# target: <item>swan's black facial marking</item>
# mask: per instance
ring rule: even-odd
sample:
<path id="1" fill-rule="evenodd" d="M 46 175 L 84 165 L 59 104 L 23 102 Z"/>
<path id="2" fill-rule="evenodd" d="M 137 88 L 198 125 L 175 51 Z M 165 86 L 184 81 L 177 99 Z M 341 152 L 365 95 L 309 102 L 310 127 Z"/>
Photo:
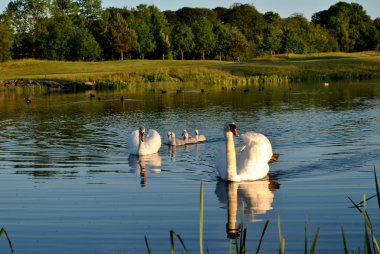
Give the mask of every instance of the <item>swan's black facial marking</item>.
<path id="1" fill-rule="evenodd" d="M 231 123 L 229 124 L 230 130 L 237 138 L 239 136 L 236 125 L 235 123 Z"/>

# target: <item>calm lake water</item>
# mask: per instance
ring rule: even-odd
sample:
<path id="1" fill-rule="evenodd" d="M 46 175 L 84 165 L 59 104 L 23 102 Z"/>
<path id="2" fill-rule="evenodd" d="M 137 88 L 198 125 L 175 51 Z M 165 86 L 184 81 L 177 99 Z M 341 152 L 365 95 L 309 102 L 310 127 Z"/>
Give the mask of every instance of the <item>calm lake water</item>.
<path id="1" fill-rule="evenodd" d="M 363 246 L 363 222 L 357 210 L 350 208 L 349 196 L 359 202 L 364 194 L 371 195 L 375 193 L 373 170 L 380 167 L 380 81 L 355 83 L 331 83 L 327 88 L 322 84 L 304 84 L 277 86 L 267 86 L 260 93 L 257 87 L 250 87 L 247 94 L 241 88 L 234 91 L 199 86 L 177 94 L 174 87 L 169 87 L 166 94 L 142 88 L 112 91 L 98 91 L 93 99 L 88 92 L 66 93 L 39 93 L 28 90 L 0 90 L 0 226 L 6 227 L 16 253 L 147 253 L 144 237 L 147 237 L 153 254 L 170 252 L 169 230 L 175 230 L 183 239 L 190 253 L 199 253 L 199 203 L 200 185 L 204 183 L 204 242 L 210 253 L 228 253 L 230 243 L 226 228 L 238 227 L 241 220 L 241 202 L 245 204 L 244 218 L 247 231 L 247 249 L 250 254 L 255 252 L 266 220 L 270 220 L 261 249 L 261 253 L 277 253 L 279 248 L 277 216 L 281 216 L 282 233 L 286 241 L 285 250 L 289 253 L 303 253 L 305 222 L 308 226 L 309 246 L 318 227 L 320 231 L 316 253 L 344 253 L 340 226 L 344 227 L 350 249 Z M 250 130 L 263 133 L 271 140 L 274 151 L 281 154 L 279 162 L 272 164 L 269 178 L 254 182 L 227 184 L 218 180 L 214 164 L 215 151 L 223 144 L 223 124 L 232 119 L 236 121 L 240 134 Z M 172 149 L 163 144 L 158 154 L 140 158 L 128 155 L 127 136 L 141 125 L 158 130 L 165 142 L 167 130 L 175 131 L 178 137 L 183 129 L 190 131 L 197 129 L 208 138 L 205 143 Z M 380 214 L 376 202 L 373 198 L 368 203 L 368 211 L 375 226 L 376 234 L 380 238 Z M 11 253 L 3 236 L 0 240 L 0 253 Z M 140 164 L 146 167 L 146 177 L 140 177 Z M 26 105 L 24 96 L 30 96 L 32 103 Z M 177 252 L 181 253 L 180 243 L 175 241 Z M 202 94 L 199 88 L 206 88 Z"/>

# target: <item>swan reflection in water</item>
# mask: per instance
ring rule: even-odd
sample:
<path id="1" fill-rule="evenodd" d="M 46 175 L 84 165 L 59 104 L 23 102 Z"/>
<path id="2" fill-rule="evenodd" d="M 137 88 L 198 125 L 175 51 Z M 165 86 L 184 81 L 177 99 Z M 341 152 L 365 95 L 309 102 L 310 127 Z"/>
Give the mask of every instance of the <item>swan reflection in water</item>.
<path id="1" fill-rule="evenodd" d="M 139 174 L 141 178 L 140 185 L 141 183 L 141 187 L 146 187 L 147 183 L 147 171 L 149 171 L 152 173 L 157 173 L 161 172 L 162 157 L 157 153 L 153 154 L 147 155 L 136 155 L 130 154 L 129 158 L 128 159 L 129 165 L 132 169 L 135 174 Z"/>
<path id="2" fill-rule="evenodd" d="M 227 221 L 226 228 L 227 238 L 232 238 L 239 237 L 241 229 L 239 224 L 236 228 L 238 206 L 243 202 L 245 203 L 245 209 L 244 213 L 248 215 L 248 221 L 253 222 L 258 221 L 255 216 L 266 213 L 267 211 L 272 209 L 272 205 L 274 197 L 273 189 L 279 189 L 279 184 L 276 182 L 270 182 L 268 177 L 260 180 L 249 182 L 228 182 L 220 181 L 217 183 L 215 192 L 218 198 L 221 203 L 227 204 Z"/>

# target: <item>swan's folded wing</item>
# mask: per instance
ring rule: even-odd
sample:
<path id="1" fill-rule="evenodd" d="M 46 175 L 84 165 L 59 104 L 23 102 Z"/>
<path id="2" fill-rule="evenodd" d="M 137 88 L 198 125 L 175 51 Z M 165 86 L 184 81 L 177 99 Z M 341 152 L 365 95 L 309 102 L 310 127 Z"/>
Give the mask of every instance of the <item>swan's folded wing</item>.
<path id="1" fill-rule="evenodd" d="M 150 129 L 147 134 L 146 137 L 145 141 L 146 143 L 146 148 L 148 148 L 149 149 L 151 153 L 157 153 L 161 146 L 161 137 L 159 133 L 156 130 Z"/>
<path id="2" fill-rule="evenodd" d="M 241 152 L 241 156 L 256 163 L 268 163 L 272 156 L 273 155 L 272 148 L 271 144 L 267 137 L 259 133 L 252 132 L 248 132 L 243 134 L 242 133 L 241 137 L 246 145 L 245 150 L 244 148 Z"/>
<path id="3" fill-rule="evenodd" d="M 138 154 L 139 138 L 139 130 L 134 130 L 129 136 L 127 142 L 128 140 L 128 148 L 131 154 Z"/>

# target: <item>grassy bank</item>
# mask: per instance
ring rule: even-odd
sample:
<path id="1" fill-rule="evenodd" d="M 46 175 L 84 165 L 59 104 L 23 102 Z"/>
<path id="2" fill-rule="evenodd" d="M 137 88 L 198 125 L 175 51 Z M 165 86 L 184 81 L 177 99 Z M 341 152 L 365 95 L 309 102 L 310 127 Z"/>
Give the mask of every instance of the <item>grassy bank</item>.
<path id="1" fill-rule="evenodd" d="M 363 52 L 361 53 L 337 53 L 306 55 L 282 55 L 256 59 L 246 62 L 238 63 L 214 61 L 201 61 L 139 60 L 92 62 L 70 62 L 35 60 L 30 59 L 22 60 L 16 60 L 0 63 L 0 80 L 44 80 L 67 81 L 81 83 L 90 81 L 100 84 L 112 84 L 119 85 L 143 83 L 168 82 L 199 82 L 223 85 L 238 85 L 268 83 L 285 83 L 291 81 L 305 81 L 356 80 L 380 78 L 380 52 Z"/>

